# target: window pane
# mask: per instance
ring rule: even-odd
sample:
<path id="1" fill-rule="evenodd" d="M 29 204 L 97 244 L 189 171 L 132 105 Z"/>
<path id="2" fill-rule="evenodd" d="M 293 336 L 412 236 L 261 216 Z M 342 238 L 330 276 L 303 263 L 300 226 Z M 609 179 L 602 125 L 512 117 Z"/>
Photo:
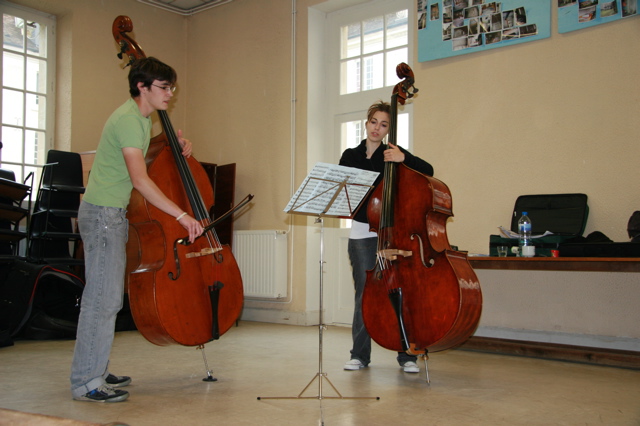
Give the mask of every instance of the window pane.
<path id="1" fill-rule="evenodd" d="M 29 54 L 41 57 L 46 58 L 47 47 L 46 42 L 46 26 L 40 24 L 40 23 L 29 21 L 27 21 L 27 49 Z"/>
<path id="2" fill-rule="evenodd" d="M 1 152 L 3 161 L 14 162 L 22 162 L 22 149 L 23 145 L 22 134 L 22 129 L 4 126 L 2 128 L 2 137 L 3 147 Z"/>
<path id="3" fill-rule="evenodd" d="M 360 91 L 360 58 L 341 63 L 341 94 L 355 93 Z"/>
<path id="4" fill-rule="evenodd" d="M 24 20 L 3 13 L 3 47 L 8 50 L 24 52 L 24 36 L 22 30 L 24 26 Z"/>
<path id="5" fill-rule="evenodd" d="M 386 15 L 387 29 L 386 38 L 387 42 L 386 47 L 388 49 L 408 44 L 408 10 L 398 11 L 398 12 Z"/>
<path id="6" fill-rule="evenodd" d="M 377 17 L 363 22 L 364 35 L 363 54 L 365 54 L 383 50 L 384 32 L 384 25 L 382 17 Z"/>
<path id="7" fill-rule="evenodd" d="M 26 126 L 34 128 L 43 129 L 45 128 L 46 111 L 46 97 L 32 94 L 26 94 Z"/>
<path id="8" fill-rule="evenodd" d="M 359 145 L 364 137 L 362 133 L 363 125 L 363 120 L 356 120 L 358 121 L 353 121 L 342 123 L 341 128 L 341 139 L 342 143 L 341 152 L 348 148 L 353 148 Z"/>
<path id="9" fill-rule="evenodd" d="M 397 50 L 388 52 L 386 64 L 387 68 L 386 77 L 386 86 L 394 86 L 400 81 L 396 73 L 396 69 L 397 65 L 403 62 L 407 63 L 408 59 L 407 54 L 407 47 Z"/>
<path id="10" fill-rule="evenodd" d="M 3 86 L 19 89 L 24 89 L 24 60 L 22 55 L 18 55 L 4 51 L 3 56 Z"/>
<path id="11" fill-rule="evenodd" d="M 341 27 L 341 59 L 344 59 L 360 55 L 361 37 L 361 28 L 360 23 L 359 23 Z"/>
<path id="12" fill-rule="evenodd" d="M 39 155 L 42 157 L 42 161 L 38 162 L 39 152 L 44 152 L 45 144 L 45 133 L 37 131 L 29 130 L 25 130 L 25 138 L 26 142 L 25 147 L 25 156 L 24 163 L 29 164 L 43 164 L 46 160 L 43 154 Z"/>
<path id="13" fill-rule="evenodd" d="M 11 162 L 18 180 L 23 181 L 30 172 L 40 173 L 42 164 L 46 161 L 46 152 L 52 139 L 47 130 L 47 120 L 53 120 L 47 104 L 55 105 L 54 94 L 50 92 L 53 82 L 47 74 L 51 70 L 55 69 L 55 54 L 48 55 L 49 44 L 46 40 L 55 33 L 55 17 L 24 7 L 14 8 L 8 3 L 0 0 L 2 4 L 3 17 L 2 26 L 3 33 L 2 80 L 2 118 L 1 136 L 4 146 L 0 154 L 4 163 Z M 37 185 L 37 176 L 34 181 Z"/>
<path id="14" fill-rule="evenodd" d="M 409 113 L 398 113 L 397 120 L 397 127 L 396 140 L 398 145 L 408 150 L 409 150 Z"/>
<path id="15" fill-rule="evenodd" d="M 47 74 L 46 61 L 33 58 L 29 57 L 31 58 L 27 58 L 27 90 L 42 93 L 46 93 L 46 76 Z"/>
<path id="16" fill-rule="evenodd" d="M 3 124 L 9 124 L 18 126 L 22 126 L 24 124 L 23 115 L 23 96 L 22 92 L 18 92 L 13 90 L 3 89 L 2 106 L 3 110 L 2 115 L 2 120 Z"/>
<path id="17" fill-rule="evenodd" d="M 383 87 L 384 61 L 384 55 L 382 53 L 364 58 L 365 70 L 363 86 L 363 90 L 369 90 L 377 88 Z"/>

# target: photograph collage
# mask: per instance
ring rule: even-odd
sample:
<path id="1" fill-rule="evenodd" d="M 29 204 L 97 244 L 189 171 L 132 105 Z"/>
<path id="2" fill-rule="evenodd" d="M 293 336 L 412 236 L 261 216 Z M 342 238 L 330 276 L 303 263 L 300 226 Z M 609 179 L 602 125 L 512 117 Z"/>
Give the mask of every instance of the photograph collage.
<path id="1" fill-rule="evenodd" d="M 621 12 L 621 17 L 629 17 L 637 14 L 637 0 L 558 0 L 558 7 L 561 8 L 578 5 L 577 21 L 580 23 L 586 23 L 594 21 L 597 17 L 604 18 L 619 17 Z"/>
<path id="2" fill-rule="evenodd" d="M 536 23 L 528 21 L 525 7 L 521 6 L 505 10 L 501 2 L 482 0 L 444 0 L 430 4 L 425 0 L 418 0 L 418 29 L 424 29 L 428 25 L 440 24 L 442 28 L 442 42 L 451 42 L 451 50 L 457 51 L 495 44 L 536 35 L 538 31 Z"/>

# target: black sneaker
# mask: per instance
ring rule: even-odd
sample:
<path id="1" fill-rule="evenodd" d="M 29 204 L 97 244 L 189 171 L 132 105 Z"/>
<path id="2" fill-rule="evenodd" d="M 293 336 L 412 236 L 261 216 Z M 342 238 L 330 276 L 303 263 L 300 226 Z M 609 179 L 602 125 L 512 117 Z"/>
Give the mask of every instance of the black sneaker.
<path id="1" fill-rule="evenodd" d="M 106 381 L 107 385 L 111 386 L 112 388 L 116 388 L 128 386 L 131 382 L 131 378 L 127 376 L 116 376 L 112 374 L 109 374 L 105 381 Z"/>
<path id="2" fill-rule="evenodd" d="M 111 387 L 107 385 L 102 385 L 99 387 L 89 392 L 82 396 L 78 397 L 74 397 L 75 400 L 83 401 L 96 402 L 120 402 L 126 400 L 130 394 L 126 391 L 120 390 L 116 390 Z"/>

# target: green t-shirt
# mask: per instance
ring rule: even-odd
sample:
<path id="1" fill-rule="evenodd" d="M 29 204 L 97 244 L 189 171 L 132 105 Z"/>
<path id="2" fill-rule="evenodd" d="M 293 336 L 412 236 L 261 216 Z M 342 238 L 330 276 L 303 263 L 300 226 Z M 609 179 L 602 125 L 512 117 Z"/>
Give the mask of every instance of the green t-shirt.
<path id="1" fill-rule="evenodd" d="M 145 118 L 141 113 L 134 99 L 129 99 L 112 114 L 105 124 L 90 173 L 88 182 L 83 199 L 91 204 L 109 207 L 126 208 L 129 202 L 133 186 L 123 156 L 122 149 L 126 147 L 140 148 L 145 156 L 149 145 L 152 122 L 150 118 Z"/>

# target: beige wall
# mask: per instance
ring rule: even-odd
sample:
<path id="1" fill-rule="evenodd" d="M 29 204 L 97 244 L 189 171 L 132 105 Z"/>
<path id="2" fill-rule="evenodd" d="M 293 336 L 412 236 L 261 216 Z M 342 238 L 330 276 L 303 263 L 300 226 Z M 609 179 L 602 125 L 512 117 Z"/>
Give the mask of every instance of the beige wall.
<path id="1" fill-rule="evenodd" d="M 187 21 L 181 16 L 144 5 L 134 0 L 112 0 L 108 1 L 90 0 L 19 0 L 11 3 L 28 6 L 57 16 L 57 95 L 56 148 L 79 152 L 94 150 L 101 133 L 103 124 L 114 109 L 129 97 L 127 78 L 128 71 L 122 69 L 126 61 L 116 58 L 119 49 L 112 34 L 112 23 L 118 15 L 127 15 L 133 20 L 134 28 L 131 34 L 148 56 L 155 56 L 173 66 L 179 75 L 180 90 L 175 93 L 178 102 L 174 102 L 170 111 L 176 127 L 184 127 L 186 102 L 180 102 L 181 98 L 186 97 L 186 35 Z"/>
<path id="2" fill-rule="evenodd" d="M 434 162 L 437 176 L 449 185 L 453 196 L 455 218 L 448 228 L 451 243 L 474 252 L 487 253 L 488 234 L 497 233 L 497 226 L 510 224 L 510 213 L 517 196 L 523 194 L 579 192 L 588 194 L 590 213 L 585 234 L 598 230 L 616 241 L 628 241 L 626 230 L 627 222 L 633 211 L 640 209 L 640 168 L 636 165 L 640 154 L 640 129 L 637 124 L 640 90 L 635 82 L 640 63 L 640 57 L 635 53 L 640 46 L 640 20 L 636 17 L 565 34 L 558 34 L 554 5 L 551 38 L 454 58 L 417 64 L 414 69 L 421 96 L 415 103 L 415 152 Z"/>
<path id="3" fill-rule="evenodd" d="M 583 192 L 589 195 L 590 215 L 586 233 L 600 230 L 616 241 L 626 241 L 626 223 L 633 210 L 640 209 L 639 181 L 640 133 L 636 118 L 640 96 L 636 75 L 640 66 L 640 20 L 636 17 L 566 34 L 557 34 L 556 7 L 553 7 L 552 38 L 433 62 L 412 63 L 420 93 L 414 103 L 414 152 L 434 164 L 437 177 L 448 184 L 453 196 L 455 217 L 449 222 L 448 233 L 451 243 L 471 252 L 487 253 L 489 236 L 500 225 L 508 226 L 514 201 L 519 194 Z M 195 155 L 199 160 L 221 164 L 237 162 L 236 200 L 251 192 L 257 196 L 251 209 L 236 219 L 236 229 L 290 229 L 293 223 L 303 230 L 307 220 L 282 213 L 293 189 L 308 172 L 307 119 L 307 74 L 307 32 L 308 6 L 327 4 L 318 0 L 297 0 L 296 37 L 295 108 L 292 115 L 291 38 L 292 1 L 237 0 L 187 18 L 130 0 L 18 0 L 14 1 L 58 16 L 58 145 L 76 151 L 94 150 L 106 117 L 127 97 L 126 71 L 121 70 L 111 30 L 113 19 L 121 13 L 133 18 L 135 38 L 147 53 L 173 65 L 179 73 L 178 91 L 170 114 L 176 128 L 183 128 L 195 145 Z M 306 233 L 294 234 L 291 281 L 295 283 L 292 304 L 278 306 L 249 301 L 249 307 L 306 312 Z"/>

